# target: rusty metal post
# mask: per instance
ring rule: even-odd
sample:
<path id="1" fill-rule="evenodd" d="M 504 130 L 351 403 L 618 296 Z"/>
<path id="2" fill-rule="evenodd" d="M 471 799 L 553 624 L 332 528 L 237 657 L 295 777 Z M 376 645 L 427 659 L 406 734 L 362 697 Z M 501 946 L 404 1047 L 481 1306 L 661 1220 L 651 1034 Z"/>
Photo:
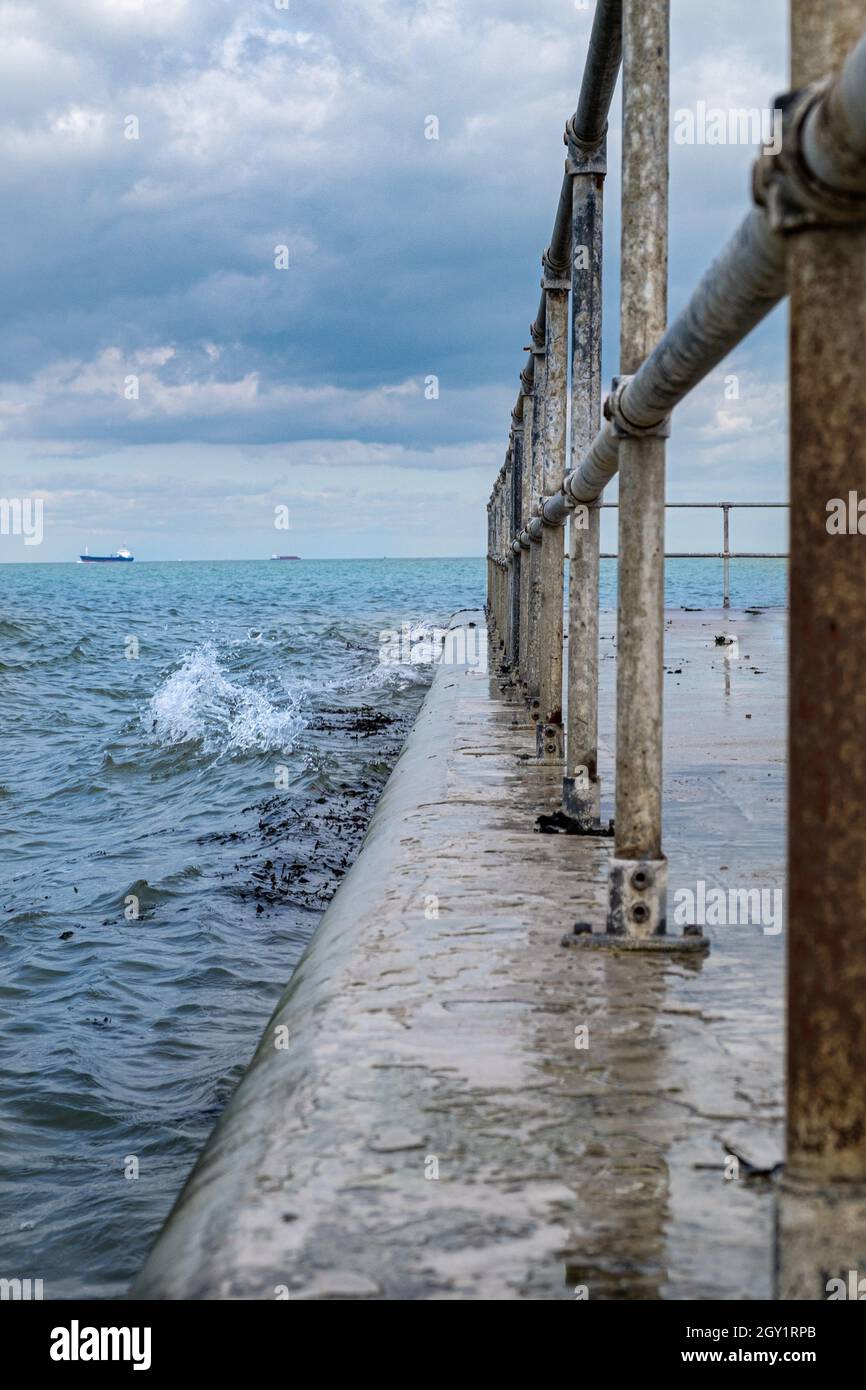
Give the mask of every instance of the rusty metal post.
<path id="1" fill-rule="evenodd" d="M 790 688 L 788 830 L 788 1085 L 787 1162 L 778 1211 L 778 1298 L 827 1299 L 829 1279 L 866 1276 L 866 723 L 866 537 L 859 531 L 857 499 L 866 498 L 866 436 L 863 424 L 862 347 L 866 331 L 866 206 L 861 200 L 861 221 L 846 224 L 828 207 L 824 225 L 789 224 L 790 352 Z M 792 0 L 792 87 L 796 90 L 835 71 L 866 29 L 866 0 L 835 0 L 831 6 Z M 857 139 L 843 100 L 827 102 L 828 118 L 814 127 L 817 140 L 827 136 L 836 117 L 839 189 L 866 185 L 864 48 L 859 61 L 845 66 L 850 112 L 860 115 Z M 833 499 L 844 499 L 847 523 L 840 533 L 827 521 Z M 823 181 L 834 176 L 820 165 L 821 150 L 813 144 L 811 167 L 820 167 Z"/>
<path id="2" fill-rule="evenodd" d="M 532 445 L 534 414 L 534 377 L 527 368 L 521 374 L 523 418 L 523 434 L 522 455 L 523 459 L 521 497 L 521 523 L 525 520 L 530 506 L 533 460 Z M 520 678 L 519 687 L 525 701 L 529 698 L 529 653 L 531 618 L 530 603 L 530 567 L 531 563 L 530 542 L 521 538 L 521 589 L 520 594 L 521 620 Z"/>
<path id="3" fill-rule="evenodd" d="M 537 752 L 546 762 L 561 759 L 564 754 L 562 710 L 564 566 L 564 528 L 542 528 L 540 547 L 538 624 L 539 628 L 538 688 L 540 705 L 537 727 Z M 541 493 L 546 494 L 560 486 L 565 475 L 568 384 L 568 311 L 571 282 L 567 264 L 554 263 L 548 250 L 543 259 L 544 276 L 542 282 L 546 295 L 545 346 L 544 425 L 542 440 Z"/>
<path id="4" fill-rule="evenodd" d="M 532 535 L 529 554 L 529 616 L 526 682 L 526 698 L 531 721 L 536 724 L 540 715 L 539 683 L 540 675 L 540 628 L 539 623 L 541 591 L 541 535 L 539 526 Z M 530 490 L 527 512 L 532 517 L 542 492 L 541 484 L 543 460 L 542 447 L 545 407 L 545 339 L 534 324 L 532 330 L 532 352 L 534 360 L 534 383 L 531 442 L 524 438 L 524 448 L 530 443 L 531 455 Z"/>
<path id="5" fill-rule="evenodd" d="M 514 555 L 510 544 L 512 532 L 513 482 L 514 463 L 512 434 L 509 440 L 509 446 L 506 454 L 505 477 L 503 496 L 503 528 L 501 546 L 503 561 L 503 579 L 504 625 L 506 633 L 506 663 L 510 672 L 513 660 L 515 638 L 514 617 Z"/>
<path id="6" fill-rule="evenodd" d="M 512 638 L 511 663 L 514 681 L 517 680 L 521 658 L 521 617 L 522 549 L 514 537 L 522 522 L 523 450 L 523 417 L 515 412 L 512 419 L 511 520 L 508 537 L 512 569 L 511 606 L 511 622 Z"/>
<path id="7" fill-rule="evenodd" d="M 726 609 L 730 607 L 730 543 L 729 520 L 730 504 L 722 503 L 723 515 L 723 607 Z"/>
<path id="8" fill-rule="evenodd" d="M 507 464 L 501 476 L 499 557 L 500 573 L 500 598 L 502 641 L 501 663 L 507 667 L 510 649 L 510 606 L 508 596 L 509 573 L 506 551 L 507 543 L 506 539 L 508 523 L 508 497 L 510 485 Z"/>
<path id="9" fill-rule="evenodd" d="M 495 561 L 494 556 L 495 538 L 494 534 L 496 495 L 496 486 L 494 482 L 488 507 L 488 530 L 489 534 L 488 551 L 488 593 L 487 616 L 491 656 L 495 640 L 496 616 L 495 609 Z"/>
<path id="10" fill-rule="evenodd" d="M 491 516 L 491 533 L 492 601 L 491 605 L 492 613 L 491 629 L 494 648 L 498 640 L 498 582 L 497 549 L 498 490 L 498 482 L 494 482 Z"/>
<path id="11" fill-rule="evenodd" d="M 493 590 L 496 596 L 495 608 L 496 626 L 496 636 L 494 656 L 497 664 L 502 660 L 503 646 L 505 639 L 502 628 L 502 473 L 496 480 L 496 504 L 493 508 Z"/>
<path id="12" fill-rule="evenodd" d="M 601 785 L 598 773 L 598 731 L 600 508 L 580 506 L 571 515 L 569 522 L 569 608 L 567 733 L 563 802 L 564 810 L 586 829 L 599 825 Z M 578 467 L 601 425 L 601 370 L 603 227 L 603 190 L 607 164 L 605 139 L 588 146 L 579 143 L 572 120 L 565 130 L 568 146 L 567 170 L 573 178 L 572 253 L 572 332 L 571 469 Z"/>
<path id="13" fill-rule="evenodd" d="M 491 531 L 491 552 L 489 552 L 489 572 L 491 576 L 489 583 L 488 616 L 489 640 L 491 647 L 491 660 L 493 655 L 493 647 L 496 643 L 496 485 L 493 481 L 493 490 L 488 504 L 489 514 L 489 531 Z"/>
<path id="14" fill-rule="evenodd" d="M 506 551 L 507 543 L 506 539 L 508 523 L 508 499 L 510 486 L 507 461 L 501 472 L 499 551 L 500 579 L 500 595 L 502 646 L 501 663 L 507 667 L 509 658 L 510 644 L 510 631 L 509 627 L 510 607 L 508 599 L 508 581 L 509 577 Z"/>

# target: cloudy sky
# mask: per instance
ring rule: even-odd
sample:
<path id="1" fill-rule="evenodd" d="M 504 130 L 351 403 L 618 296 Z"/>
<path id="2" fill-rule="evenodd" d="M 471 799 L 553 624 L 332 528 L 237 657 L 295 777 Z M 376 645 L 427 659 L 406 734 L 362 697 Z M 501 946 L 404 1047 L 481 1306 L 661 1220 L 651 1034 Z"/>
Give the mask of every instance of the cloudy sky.
<path id="1" fill-rule="evenodd" d="M 313 556 L 480 554 L 484 545 L 486 497 L 501 459 L 562 173 L 564 122 L 575 106 L 593 10 L 571 0 L 202 0 L 0 0 L 0 170 L 3 330 L 0 334 L 0 496 L 45 498 L 45 539 L 38 547 L 0 536 L 0 561 L 63 560 L 128 544 L 139 559 L 259 557 L 278 549 Z M 669 453 L 671 501 L 785 499 L 784 309 L 780 309 L 678 412 Z M 672 109 L 766 107 L 787 84 L 786 7 L 782 0 L 673 0 Z M 671 309 L 674 313 L 747 208 L 750 144 L 688 146 L 672 145 Z M 619 103 L 611 122 L 605 377 L 617 371 Z M 744 547 L 784 545 L 781 522 L 745 514 L 733 536 Z M 719 542 L 713 513 L 671 526 L 674 547 Z M 276 506 L 289 507 L 291 531 L 274 531 Z M 729 400 L 724 378 L 737 375 L 740 397 Z M 438 400 L 424 392 L 430 376 L 439 378 Z"/>

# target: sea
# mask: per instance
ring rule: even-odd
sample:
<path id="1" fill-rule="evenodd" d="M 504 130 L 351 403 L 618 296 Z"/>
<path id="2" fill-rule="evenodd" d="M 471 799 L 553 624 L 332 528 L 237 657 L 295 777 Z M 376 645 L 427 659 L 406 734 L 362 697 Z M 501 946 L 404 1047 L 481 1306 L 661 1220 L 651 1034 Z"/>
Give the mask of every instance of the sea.
<path id="1" fill-rule="evenodd" d="M 482 559 L 421 559 L 5 565 L 0 568 L 0 1031 L 0 1278 L 42 1279 L 44 1298 L 122 1298 L 246 1066 L 271 1012 L 362 839 L 367 822 L 432 678 L 439 637 L 455 610 L 483 605 L 487 566 Z M 668 562 L 666 603 L 672 608 L 721 606 L 722 562 L 690 559 Z M 772 559 L 731 562 L 732 608 L 784 606 L 785 565 Z M 615 562 L 602 561 L 602 607 L 615 608 Z"/>

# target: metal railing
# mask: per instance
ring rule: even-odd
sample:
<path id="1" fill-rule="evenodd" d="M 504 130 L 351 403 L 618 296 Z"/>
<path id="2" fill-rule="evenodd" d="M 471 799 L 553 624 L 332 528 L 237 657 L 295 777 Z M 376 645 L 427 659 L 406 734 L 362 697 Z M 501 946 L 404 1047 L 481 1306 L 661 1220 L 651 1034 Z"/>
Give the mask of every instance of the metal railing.
<path id="1" fill-rule="evenodd" d="M 731 510 L 750 509 L 773 510 L 788 509 L 788 503 L 756 503 L 752 502 L 738 503 L 723 502 L 701 503 L 673 503 L 665 502 L 665 509 L 684 509 L 688 510 L 705 509 L 720 509 L 723 514 L 723 549 L 719 551 L 666 551 L 663 559 L 723 559 L 723 608 L 730 608 L 730 560 L 749 559 L 788 559 L 788 552 L 731 551 L 730 546 L 730 514 Z M 600 559 L 614 560 L 619 558 L 618 552 L 600 552 Z M 619 503 L 602 503 L 600 508 L 618 510 Z"/>
<path id="2" fill-rule="evenodd" d="M 665 459 L 671 412 L 780 301 L 790 293 L 791 666 L 788 910 L 789 994 L 801 1026 L 789 1025 L 788 1173 L 798 1179 L 866 1183 L 866 1010 L 861 1002 L 866 960 L 866 569 L 858 545 L 857 496 L 866 496 L 861 360 L 866 321 L 866 0 L 791 0 L 791 91 L 774 104 L 782 112 L 781 143 L 759 155 L 753 173 L 754 205 L 673 323 L 667 324 L 669 93 L 669 0 L 598 0 L 578 106 L 565 128 L 567 160 L 551 241 L 542 258 L 542 296 L 514 409 L 506 457 L 489 502 L 489 628 L 508 694 L 525 700 L 541 759 L 563 763 L 563 808 L 577 831 L 600 833 L 600 784 L 597 770 L 599 517 L 603 487 L 619 472 L 615 836 L 609 876 L 607 930 L 586 937 L 586 944 L 669 950 L 704 948 L 699 930 L 674 938 L 666 926 L 666 861 L 662 849 L 662 733 Z M 601 342 L 603 207 L 608 112 L 620 65 L 623 83 L 620 370 L 602 407 Z M 842 539 L 826 524 L 829 501 L 855 495 L 854 533 Z M 568 666 L 563 670 L 564 523 L 569 522 Z M 829 1207 L 822 1215 L 824 1233 L 840 1221 Z M 563 681 L 568 682 L 567 727 L 563 725 Z"/>

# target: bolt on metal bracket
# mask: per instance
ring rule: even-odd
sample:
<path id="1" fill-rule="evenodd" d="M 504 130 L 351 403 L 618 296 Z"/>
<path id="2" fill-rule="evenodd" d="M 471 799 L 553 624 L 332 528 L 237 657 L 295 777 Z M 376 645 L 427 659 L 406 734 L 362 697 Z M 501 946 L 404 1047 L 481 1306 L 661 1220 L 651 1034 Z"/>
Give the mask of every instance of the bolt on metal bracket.
<path id="1" fill-rule="evenodd" d="M 564 732 L 561 724 L 543 724 L 539 721 L 536 725 L 536 751 L 539 758 L 546 762 L 554 762 L 564 759 Z"/>
<path id="2" fill-rule="evenodd" d="M 609 871 L 609 896 L 608 931 L 614 934 L 642 937 L 661 935 L 666 932 L 667 860 L 627 860 L 612 858 Z"/>
<path id="3" fill-rule="evenodd" d="M 604 417 L 612 424 L 614 432 L 618 437 L 631 438 L 657 437 L 668 438 L 671 433 L 671 414 L 667 415 L 661 420 L 649 426 L 639 426 L 632 423 L 623 411 L 622 404 L 623 395 L 633 378 L 629 375 L 613 376 L 611 392 L 605 399 L 603 409 Z"/>
<path id="4" fill-rule="evenodd" d="M 772 229 L 780 234 L 790 234 L 806 228 L 835 226 L 866 222 L 866 195 L 834 189 L 817 179 L 809 170 L 803 150 L 805 124 L 815 106 L 824 98 L 834 79 L 826 78 L 802 88 L 776 97 L 774 108 L 782 112 L 781 146 L 777 153 L 763 152 L 754 163 L 752 173 L 752 192 L 755 203 L 765 209 Z"/>
<path id="5" fill-rule="evenodd" d="M 603 932 L 586 931 L 585 924 L 579 924 L 573 933 L 562 938 L 563 945 L 585 948 L 611 948 L 621 950 L 676 952 L 703 952 L 709 949 L 709 942 L 702 934 L 699 927 L 687 927 L 682 936 L 668 936 L 666 929 L 667 860 L 626 860 L 613 857 L 610 862 L 607 930 Z"/>

